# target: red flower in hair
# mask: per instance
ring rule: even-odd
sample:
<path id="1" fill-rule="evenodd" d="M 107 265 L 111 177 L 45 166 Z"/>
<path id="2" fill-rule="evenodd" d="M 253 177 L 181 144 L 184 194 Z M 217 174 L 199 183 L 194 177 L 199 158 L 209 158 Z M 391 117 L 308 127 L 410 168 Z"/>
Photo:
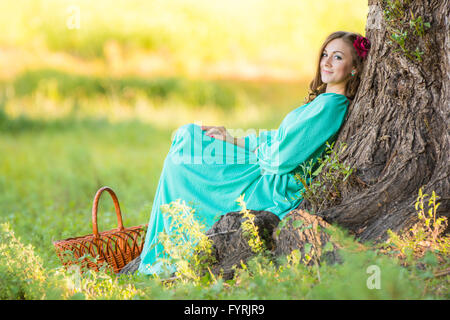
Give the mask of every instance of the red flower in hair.
<path id="1" fill-rule="evenodd" d="M 354 41 L 353 45 L 357 52 L 358 56 L 359 56 L 363 59 L 365 59 L 371 46 L 370 40 L 364 37 L 357 36 L 356 40 Z"/>

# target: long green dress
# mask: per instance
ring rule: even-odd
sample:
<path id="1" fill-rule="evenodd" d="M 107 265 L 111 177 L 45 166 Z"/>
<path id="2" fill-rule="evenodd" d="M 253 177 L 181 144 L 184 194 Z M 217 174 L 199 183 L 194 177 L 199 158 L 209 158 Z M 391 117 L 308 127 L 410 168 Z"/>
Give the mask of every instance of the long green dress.
<path id="1" fill-rule="evenodd" d="M 311 102 L 303 105 L 288 113 L 277 130 L 260 131 L 259 136 L 252 132 L 245 137 L 245 148 L 207 136 L 200 126 L 192 123 L 182 126 L 177 130 L 164 163 L 154 200 L 139 269 L 140 274 L 158 274 L 162 272 L 162 265 L 159 258 L 164 249 L 158 241 L 158 233 L 164 230 L 170 234 L 168 221 L 161 212 L 160 206 L 179 199 L 184 200 L 194 210 L 195 218 L 209 228 L 225 213 L 242 209 L 236 201 L 242 194 L 247 208 L 253 210 L 264 210 L 274 213 L 281 219 L 300 204 L 303 187 L 293 176 L 300 164 L 321 156 L 326 147 L 326 143 L 334 141 L 346 115 L 349 100 L 344 95 L 333 93 L 322 93 Z"/>

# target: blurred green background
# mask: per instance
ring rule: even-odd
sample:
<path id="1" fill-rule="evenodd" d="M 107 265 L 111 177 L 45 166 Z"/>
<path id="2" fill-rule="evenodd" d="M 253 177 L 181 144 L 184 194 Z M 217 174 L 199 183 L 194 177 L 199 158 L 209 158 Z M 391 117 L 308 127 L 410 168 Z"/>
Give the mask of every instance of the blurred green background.
<path id="1" fill-rule="evenodd" d="M 231 129 L 272 129 L 277 127 L 287 113 L 303 103 L 316 66 L 319 46 L 330 32 L 342 30 L 364 33 L 368 9 L 367 1 L 343 0 L 305 1 L 301 0 L 227 0 L 117 0 L 113 1 L 61 0 L 0 0 L 0 133 L 0 222 L 9 222 L 17 235 L 26 243 L 31 243 L 49 267 L 59 265 L 51 241 L 91 233 L 91 209 L 93 197 L 100 187 L 107 185 L 117 192 L 126 226 L 147 223 L 160 172 L 174 132 L 180 125 L 195 122 L 207 125 L 222 125 Z M 99 204 L 99 229 L 104 230 L 116 227 L 114 208 L 106 193 Z"/>

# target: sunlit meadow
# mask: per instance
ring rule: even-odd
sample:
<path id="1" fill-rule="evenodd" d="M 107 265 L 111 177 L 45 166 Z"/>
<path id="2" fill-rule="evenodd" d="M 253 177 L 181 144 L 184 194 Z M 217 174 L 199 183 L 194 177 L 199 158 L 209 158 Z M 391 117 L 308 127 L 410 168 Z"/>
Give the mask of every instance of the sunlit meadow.
<path id="1" fill-rule="evenodd" d="M 174 132 L 181 125 L 194 122 L 210 125 L 222 125 L 231 129 L 275 129 L 289 111 L 303 103 L 318 57 L 318 48 L 328 34 L 339 29 L 363 33 L 368 11 L 367 1 L 333 0 L 324 1 L 282 0 L 257 1 L 157 0 L 16 0 L 0 2 L 0 223 L 4 223 L 0 233 L 0 298 L 40 299 L 45 298 L 127 299 L 136 298 L 308 298 L 335 297 L 346 290 L 339 287 L 337 278 L 354 273 L 346 266 L 329 270 L 320 285 L 315 273 L 302 266 L 298 269 L 286 268 L 271 278 L 263 272 L 257 273 L 254 279 L 244 274 L 232 284 L 220 281 L 205 287 L 183 286 L 164 289 L 159 282 L 141 279 L 127 281 L 93 275 L 81 281 L 62 271 L 51 241 L 92 233 L 91 210 L 94 193 L 102 186 L 110 186 L 119 196 L 125 227 L 147 223 L 160 172 Z M 398 285 L 381 294 L 367 291 L 366 282 L 357 283 L 353 298 L 360 292 L 370 298 L 397 298 L 420 297 L 417 281 L 409 285 L 398 281 L 397 275 L 407 276 L 383 259 L 390 282 Z M 112 201 L 105 195 L 99 205 L 99 230 L 108 230 L 117 226 Z M 365 279 L 364 257 L 349 259 L 359 268 L 358 279 Z M 329 283 L 338 288 L 333 294 L 323 293 Z M 266 286 L 273 288 L 279 283 L 279 290 L 270 290 L 275 296 L 267 296 Z M 255 289 L 252 297 L 244 288 L 251 284 Z M 24 263 L 33 265 L 31 272 Z"/>

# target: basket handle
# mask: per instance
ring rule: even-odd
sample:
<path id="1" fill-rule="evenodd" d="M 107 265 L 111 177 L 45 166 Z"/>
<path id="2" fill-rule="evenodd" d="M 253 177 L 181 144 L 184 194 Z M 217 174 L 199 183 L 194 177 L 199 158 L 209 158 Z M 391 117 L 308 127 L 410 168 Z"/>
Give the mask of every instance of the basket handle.
<path id="1" fill-rule="evenodd" d="M 92 216 L 93 232 L 94 236 L 98 238 L 99 236 L 97 222 L 97 218 L 98 202 L 101 195 L 104 190 L 108 191 L 111 196 L 113 200 L 117 217 L 118 223 L 118 228 L 120 231 L 124 230 L 123 222 L 122 221 L 122 217 L 118 200 L 116 195 L 112 189 L 108 187 L 101 187 L 97 192 L 94 198 L 92 212 Z"/>

